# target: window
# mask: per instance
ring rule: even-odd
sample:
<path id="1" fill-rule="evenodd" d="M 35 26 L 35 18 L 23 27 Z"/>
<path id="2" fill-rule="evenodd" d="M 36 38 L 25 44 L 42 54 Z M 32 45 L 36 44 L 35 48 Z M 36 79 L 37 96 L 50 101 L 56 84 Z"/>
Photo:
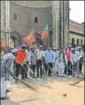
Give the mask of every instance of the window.
<path id="1" fill-rule="evenodd" d="M 77 45 L 79 45 L 79 39 L 77 39 Z"/>
<path id="2" fill-rule="evenodd" d="M 83 40 L 81 38 L 81 46 L 83 44 Z"/>
<path id="3" fill-rule="evenodd" d="M 75 44 L 75 40 L 76 39 L 72 38 L 72 46 L 76 45 Z"/>
<path id="4" fill-rule="evenodd" d="M 38 18 L 36 16 L 34 19 L 35 24 L 36 23 L 38 23 Z"/>
<path id="5" fill-rule="evenodd" d="M 14 17 L 13 17 L 15 21 L 17 20 L 17 16 L 14 12 Z"/>

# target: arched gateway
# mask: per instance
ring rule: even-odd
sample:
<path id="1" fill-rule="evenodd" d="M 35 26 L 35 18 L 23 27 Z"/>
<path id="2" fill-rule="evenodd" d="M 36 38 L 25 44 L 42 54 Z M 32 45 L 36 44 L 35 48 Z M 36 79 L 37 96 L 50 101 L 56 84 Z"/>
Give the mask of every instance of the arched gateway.
<path id="1" fill-rule="evenodd" d="M 11 38 L 14 44 L 14 48 L 15 47 L 19 45 L 21 45 L 21 35 L 16 31 L 12 31 L 10 34 L 10 38 Z"/>

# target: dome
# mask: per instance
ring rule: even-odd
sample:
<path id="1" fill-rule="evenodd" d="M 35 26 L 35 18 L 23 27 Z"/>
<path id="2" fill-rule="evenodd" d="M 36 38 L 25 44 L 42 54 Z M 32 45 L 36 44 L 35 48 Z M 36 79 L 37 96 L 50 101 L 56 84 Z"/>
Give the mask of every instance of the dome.
<path id="1" fill-rule="evenodd" d="M 51 1 L 12 1 L 10 2 L 15 3 L 22 6 L 30 7 L 39 8 L 43 8 L 51 6 Z"/>

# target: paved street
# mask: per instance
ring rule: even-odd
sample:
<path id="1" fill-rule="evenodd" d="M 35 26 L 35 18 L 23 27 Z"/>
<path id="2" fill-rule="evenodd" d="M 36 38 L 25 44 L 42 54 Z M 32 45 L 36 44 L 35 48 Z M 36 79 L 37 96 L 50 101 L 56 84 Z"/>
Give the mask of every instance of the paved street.
<path id="1" fill-rule="evenodd" d="M 27 87 L 26 87 L 22 84 L 21 83 L 15 84 L 14 80 L 11 80 L 11 82 L 9 82 L 9 87 L 11 91 L 9 94 L 8 92 L 9 100 L 7 100 L 1 101 L 1 105 L 41 105 L 37 102 L 40 100 L 35 99 L 37 98 L 35 97 L 39 98 L 43 97 L 42 95 L 44 94 L 40 91 L 42 90 L 43 91 L 50 92 L 49 94 L 49 95 L 53 93 L 50 93 L 53 91 L 54 93 L 54 91 L 56 92 L 59 88 L 59 92 L 60 90 L 59 85 L 62 86 L 66 84 L 67 86 L 67 87 L 62 87 L 66 89 L 66 88 L 68 89 L 64 91 L 66 91 L 70 89 L 70 88 L 74 89 L 73 92 L 75 89 L 76 88 L 76 90 L 79 88 L 79 92 L 81 93 L 79 93 L 81 96 L 82 97 L 80 88 L 79 87 L 74 87 L 73 88 L 69 86 L 68 88 L 68 85 L 68 84 L 72 83 L 78 80 L 78 79 L 70 77 L 61 78 L 59 77 L 53 76 L 49 78 L 50 77 L 44 76 L 43 79 L 39 79 L 39 78 L 31 80 L 27 80 L 25 81 L 33 86 L 35 86 L 39 89 L 40 93 L 38 93 L 39 96 L 36 96 L 36 93 L 31 91 L 30 89 L 27 89 Z M 52 102 L 48 102 L 45 100 L 51 99 L 49 98 L 47 99 L 47 96 L 46 99 L 42 99 L 46 102 L 50 104 L 40 104 L 43 105 L 51 105 L 50 103 Z M 82 81 L 81 84 L 79 85 L 81 88 L 83 92 L 83 86 L 84 88 Z M 36 103 L 36 104 L 31 103 L 33 102 L 34 99 L 35 100 L 37 101 L 34 101 Z M 42 97 L 39 97 L 40 95 Z M 56 86 L 57 83 L 57 88 Z M 54 89 L 56 88 L 57 90 Z M 55 93 L 58 94 L 60 93 Z M 70 94 L 72 93 L 67 93 Z M 80 100 L 81 102 L 81 97 Z M 44 103 L 41 101 L 39 102 L 41 102 Z M 25 91 L 27 90 L 27 92 Z M 61 105 L 63 105 L 62 103 Z M 81 105 L 83 105 L 82 103 Z M 18 97 L 15 97 L 16 96 Z M 33 96 L 33 99 L 32 98 Z M 24 101 L 26 102 L 23 102 Z"/>

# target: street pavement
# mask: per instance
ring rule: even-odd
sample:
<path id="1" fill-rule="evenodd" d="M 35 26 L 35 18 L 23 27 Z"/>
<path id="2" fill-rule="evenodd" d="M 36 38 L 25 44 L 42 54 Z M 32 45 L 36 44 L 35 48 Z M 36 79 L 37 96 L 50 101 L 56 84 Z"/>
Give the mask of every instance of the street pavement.
<path id="1" fill-rule="evenodd" d="M 79 79 L 71 77 L 67 77 L 61 78 L 62 77 L 57 77 L 54 75 L 51 77 L 49 77 L 45 75 L 42 79 L 38 78 L 34 79 L 27 79 L 26 82 L 30 84 L 34 85 L 35 82 L 37 85 L 38 85 L 46 87 L 46 83 L 48 83 L 48 81 L 52 81 L 55 80 L 60 82 L 64 81 L 62 82 L 69 82 L 67 81 L 72 82 L 74 82 L 78 80 Z M 7 100 L 1 100 L 1 105 L 19 105 L 21 104 L 13 102 L 9 99 Z M 10 83 L 12 88 L 12 84 L 15 84 L 15 81 L 12 79 L 10 79 Z M 20 83 L 16 84 L 22 87 L 23 87 L 25 86 Z M 83 66 L 83 73 L 84 71 L 84 64 Z M 50 88 L 49 86 L 48 88 Z M 10 93 L 11 93 L 11 92 L 10 91 Z"/>

